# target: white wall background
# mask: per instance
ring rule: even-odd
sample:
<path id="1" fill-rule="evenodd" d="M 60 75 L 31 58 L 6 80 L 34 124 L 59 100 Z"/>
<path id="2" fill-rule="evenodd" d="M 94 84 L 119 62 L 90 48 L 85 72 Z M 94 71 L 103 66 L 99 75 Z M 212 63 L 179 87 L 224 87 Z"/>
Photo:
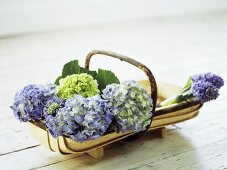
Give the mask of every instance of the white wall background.
<path id="1" fill-rule="evenodd" d="M 181 15 L 197 13 L 202 13 L 208 11 L 227 11 L 227 0 L 150 0 L 0 0 L 0 37 L 12 36 L 16 34 L 36 32 L 80 26 L 85 25 L 90 25 L 99 23 L 104 24 L 112 23 L 118 21 L 132 20 L 134 19 L 158 17 L 168 17 L 176 15 Z"/>

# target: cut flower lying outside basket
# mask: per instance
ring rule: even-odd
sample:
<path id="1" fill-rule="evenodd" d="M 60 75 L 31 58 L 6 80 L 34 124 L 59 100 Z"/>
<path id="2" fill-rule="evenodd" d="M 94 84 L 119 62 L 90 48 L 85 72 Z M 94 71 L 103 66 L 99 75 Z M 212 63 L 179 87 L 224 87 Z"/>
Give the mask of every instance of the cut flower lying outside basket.
<path id="1" fill-rule="evenodd" d="M 85 152 L 96 158 L 103 157 L 103 146 L 136 134 L 140 135 L 149 130 L 160 129 L 168 125 L 184 121 L 192 118 L 198 115 L 198 111 L 203 103 L 217 98 L 219 94 L 219 90 L 224 84 L 223 79 L 215 74 L 209 73 L 196 75 L 190 78 L 185 86 L 181 89 L 176 86 L 163 83 L 156 84 L 155 78 L 149 69 L 144 65 L 128 57 L 108 51 L 94 50 L 88 54 L 86 59 L 85 68 L 80 67 L 77 60 L 72 61 L 64 65 L 62 75 L 56 79 L 55 84 L 39 85 L 28 85 L 16 94 L 12 107 L 15 117 L 21 121 L 26 122 L 33 136 L 43 144 L 53 151 L 57 151 L 63 154 L 70 153 Z M 139 68 L 147 74 L 148 80 L 141 81 L 137 82 L 133 81 L 120 82 L 113 72 L 101 69 L 97 71 L 90 71 L 89 66 L 91 57 L 96 54 L 100 54 L 116 58 L 129 63 Z"/>

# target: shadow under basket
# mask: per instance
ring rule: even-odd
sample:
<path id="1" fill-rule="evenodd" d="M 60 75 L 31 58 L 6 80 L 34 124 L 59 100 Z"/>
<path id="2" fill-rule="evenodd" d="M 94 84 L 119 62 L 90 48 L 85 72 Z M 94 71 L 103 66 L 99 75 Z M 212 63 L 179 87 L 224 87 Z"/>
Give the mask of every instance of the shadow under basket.
<path id="1" fill-rule="evenodd" d="M 46 128 L 44 122 L 28 122 L 27 125 L 30 131 L 32 136 L 44 146 L 53 151 L 58 152 L 62 154 L 77 153 L 86 153 L 93 157 L 97 159 L 104 157 L 104 152 L 103 147 L 112 143 L 119 141 L 132 135 L 135 133 L 117 133 L 113 132 L 105 135 L 95 140 L 80 143 L 74 141 L 69 138 L 65 137 L 59 137 L 56 139 L 52 137 Z M 165 137 L 164 136 L 166 132 L 165 126 L 171 125 L 182 122 L 188 120 L 197 116 L 199 112 L 199 110 L 202 106 L 202 104 L 197 102 L 191 101 L 181 103 L 163 107 L 156 107 L 155 114 L 151 125 L 148 130 L 152 133 L 161 137 Z M 180 90 L 178 86 L 166 83 L 157 83 L 158 99 L 158 103 L 163 100 L 174 94 Z M 150 84 L 148 80 L 143 80 L 138 83 L 150 93 L 151 89 Z"/>

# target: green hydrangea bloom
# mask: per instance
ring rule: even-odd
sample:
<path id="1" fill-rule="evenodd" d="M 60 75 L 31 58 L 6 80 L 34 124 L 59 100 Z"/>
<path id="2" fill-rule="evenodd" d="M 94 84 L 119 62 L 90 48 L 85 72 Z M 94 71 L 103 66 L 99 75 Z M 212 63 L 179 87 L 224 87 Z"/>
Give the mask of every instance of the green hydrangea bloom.
<path id="1" fill-rule="evenodd" d="M 60 79 L 57 94 L 60 97 L 64 99 L 68 99 L 73 97 L 76 95 L 80 95 L 84 97 L 91 97 L 96 95 L 99 94 L 98 84 L 97 82 L 92 76 L 85 73 L 81 74 L 73 74 L 66 77 L 62 79 Z"/>
<path id="2" fill-rule="evenodd" d="M 60 107 L 60 105 L 58 103 L 54 102 L 50 104 L 47 110 L 48 115 L 49 114 L 53 114 L 56 113 L 56 109 L 57 111 Z"/>

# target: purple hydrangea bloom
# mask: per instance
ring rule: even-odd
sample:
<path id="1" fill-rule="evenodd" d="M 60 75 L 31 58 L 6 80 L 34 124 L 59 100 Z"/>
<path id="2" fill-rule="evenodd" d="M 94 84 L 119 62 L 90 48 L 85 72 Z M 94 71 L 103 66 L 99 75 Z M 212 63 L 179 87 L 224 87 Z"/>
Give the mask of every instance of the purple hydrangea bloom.
<path id="1" fill-rule="evenodd" d="M 194 96 L 196 101 L 205 102 L 216 99 L 219 95 L 219 89 L 224 85 L 224 81 L 223 80 L 220 76 L 210 73 L 205 73 L 207 74 L 202 74 L 194 75 L 192 78 L 192 83 L 191 87 L 193 96 Z"/>
<path id="2" fill-rule="evenodd" d="M 62 130 L 63 127 L 62 126 L 64 122 L 58 120 L 64 120 L 64 118 L 63 117 L 59 118 L 61 117 L 56 118 L 54 115 L 48 114 L 50 115 L 46 115 L 45 118 L 45 122 L 48 129 L 48 130 L 53 137 L 56 138 L 59 136 L 62 136 L 63 133 Z"/>
<path id="3" fill-rule="evenodd" d="M 133 81 L 126 81 L 128 82 L 124 82 L 121 84 L 112 84 L 107 86 L 103 91 L 102 97 L 106 100 L 108 101 L 108 106 L 113 116 L 114 124 L 118 131 L 123 132 L 137 132 L 145 130 L 148 125 L 150 124 L 152 115 L 153 115 L 152 111 L 153 107 L 153 101 L 149 94 L 143 89 L 139 86 L 137 82 Z"/>
<path id="4" fill-rule="evenodd" d="M 16 93 L 13 104 L 11 107 L 16 118 L 23 122 L 40 120 L 43 119 L 43 111 L 44 107 L 47 102 L 47 101 L 52 99 L 55 93 L 56 89 L 54 85 L 46 85 L 46 86 L 31 84 L 32 85 L 28 85 L 25 87 L 20 91 Z"/>
<path id="5" fill-rule="evenodd" d="M 66 100 L 64 107 L 60 109 L 55 116 L 50 115 L 46 120 L 46 124 L 49 130 L 53 137 L 57 137 L 62 135 L 67 136 L 74 140 L 78 142 L 82 142 L 96 139 L 104 134 L 107 130 L 111 122 L 111 114 L 110 114 L 105 100 L 101 99 L 100 95 L 88 98 L 77 95 L 70 99 Z"/>

